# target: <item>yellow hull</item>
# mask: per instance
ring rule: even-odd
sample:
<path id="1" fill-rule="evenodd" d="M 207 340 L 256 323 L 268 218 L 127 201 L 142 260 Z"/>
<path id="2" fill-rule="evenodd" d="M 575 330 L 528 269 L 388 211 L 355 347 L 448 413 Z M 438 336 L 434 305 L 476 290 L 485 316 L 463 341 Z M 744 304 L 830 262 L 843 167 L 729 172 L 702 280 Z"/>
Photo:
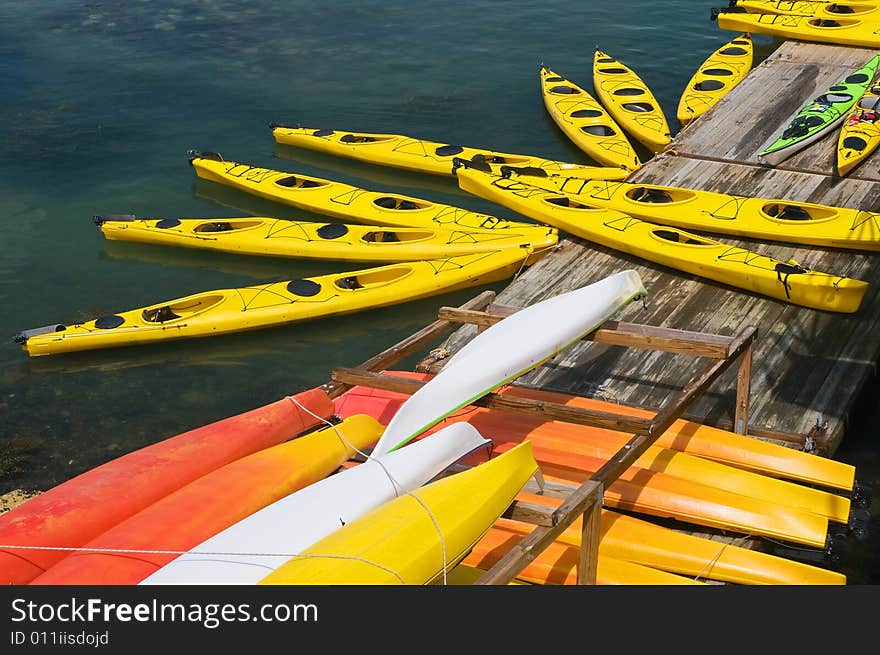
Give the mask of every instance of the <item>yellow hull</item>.
<path id="1" fill-rule="evenodd" d="M 593 85 L 598 99 L 619 125 L 655 154 L 661 152 L 671 141 L 671 135 L 668 123 L 659 103 L 646 85 L 636 73 L 623 64 L 597 49 L 594 55 L 593 70 Z"/>
<path id="2" fill-rule="evenodd" d="M 600 167 L 556 161 L 527 155 L 512 154 L 433 142 L 400 135 L 348 132 L 276 125 L 269 126 L 277 142 L 284 145 L 304 148 L 384 166 L 419 172 L 448 176 L 453 176 L 453 158 L 476 159 L 490 166 L 497 171 L 501 165 L 538 168 L 546 175 L 563 175 L 594 179 L 624 180 L 630 171 L 615 167 Z"/>
<path id="3" fill-rule="evenodd" d="M 753 14 L 776 14 L 827 18 L 831 19 L 838 18 L 864 17 L 870 20 L 876 20 L 880 10 L 877 3 L 860 1 L 852 2 L 824 2 L 813 0 L 736 0 L 735 5 Z"/>
<path id="4" fill-rule="evenodd" d="M 844 46 L 875 48 L 880 44 L 880 21 L 875 13 L 871 15 L 871 21 L 858 18 L 839 17 L 833 18 L 772 14 L 721 13 L 717 15 L 718 27 L 726 30 L 765 34 L 782 38 L 834 44 Z"/>
<path id="5" fill-rule="evenodd" d="M 218 251 L 238 254 L 356 262 L 406 262 L 493 251 L 526 243 L 539 250 L 554 246 L 558 238 L 555 230 L 543 230 L 543 241 L 529 241 L 527 237 L 539 235 L 540 229 L 526 227 L 527 234 L 517 234 L 515 230 L 470 230 L 431 228 L 404 228 L 303 222 L 264 217 L 204 219 L 140 219 L 110 216 L 94 218 L 107 240 L 129 241 Z"/>
<path id="6" fill-rule="evenodd" d="M 536 186 L 564 193 L 590 206 L 616 210 L 644 220 L 678 227 L 755 239 L 837 248 L 880 251 L 880 213 L 856 209 L 785 200 L 736 196 L 720 193 L 659 185 L 523 176 L 524 180 Z"/>
<path id="7" fill-rule="evenodd" d="M 773 584 L 811 584 L 838 585 L 846 583 L 846 576 L 836 572 L 764 553 L 662 527 L 641 519 L 604 509 L 601 514 L 599 556 L 613 558 L 693 578 L 740 584 L 768 585 Z M 578 519 L 557 538 L 557 543 L 580 548 L 582 520 Z M 502 518 L 493 527 L 523 536 L 535 527 L 529 524 Z M 526 493 L 517 496 L 521 501 L 555 508 L 561 503 L 560 499 Z"/>
<path id="8" fill-rule="evenodd" d="M 683 126 L 702 115 L 712 107 L 734 87 L 742 81 L 751 69 L 753 61 L 753 44 L 749 34 L 742 34 L 714 51 L 699 68 L 688 83 L 680 99 L 677 111 L 677 118 Z"/>
<path id="9" fill-rule="evenodd" d="M 592 242 L 672 268 L 753 292 L 802 306 L 843 313 L 852 313 L 858 310 L 868 286 L 866 282 L 805 269 L 794 262 L 782 262 L 739 247 L 732 246 L 676 229 L 646 222 L 612 209 L 594 209 L 562 193 L 549 191 L 520 181 L 532 178 L 508 179 L 461 167 L 458 171 L 460 187 L 464 190 Z"/>
<path id="10" fill-rule="evenodd" d="M 263 579 L 259 584 L 428 584 L 441 580 L 445 570 L 451 570 L 457 565 L 507 508 L 537 468 L 529 442 L 524 442 L 509 451 L 473 468 L 430 483 L 410 494 L 402 495 L 353 521 L 313 545 Z"/>
<path id="11" fill-rule="evenodd" d="M 546 110 L 557 125 L 575 145 L 596 161 L 607 166 L 621 167 L 631 172 L 639 168 L 641 163 L 637 154 L 627 138 L 624 132 L 602 107 L 599 102 L 584 89 L 543 66 L 540 71 L 542 96 Z"/>
<path id="12" fill-rule="evenodd" d="M 455 230 L 500 230 L 524 241 L 534 240 L 540 242 L 556 235 L 548 233 L 548 228 L 523 222 L 511 222 L 499 218 L 400 194 L 372 191 L 321 178 L 257 167 L 222 159 L 219 154 L 190 151 L 189 160 L 199 178 L 228 186 L 253 195 L 315 213 L 362 224 L 397 227 L 419 227 Z"/>
<path id="13" fill-rule="evenodd" d="M 861 99 L 841 128 L 838 140 L 836 160 L 837 169 L 840 176 L 845 176 L 872 154 L 880 144 L 880 95 L 880 87 L 874 86 Z"/>
<path id="14" fill-rule="evenodd" d="M 31 357 L 83 350 L 125 346 L 246 331 L 377 308 L 511 278 L 522 266 L 531 249 L 507 248 L 498 251 L 433 260 L 395 264 L 304 279 L 204 292 L 161 303 L 102 317 L 79 324 L 49 326 L 21 333 L 15 339 Z"/>

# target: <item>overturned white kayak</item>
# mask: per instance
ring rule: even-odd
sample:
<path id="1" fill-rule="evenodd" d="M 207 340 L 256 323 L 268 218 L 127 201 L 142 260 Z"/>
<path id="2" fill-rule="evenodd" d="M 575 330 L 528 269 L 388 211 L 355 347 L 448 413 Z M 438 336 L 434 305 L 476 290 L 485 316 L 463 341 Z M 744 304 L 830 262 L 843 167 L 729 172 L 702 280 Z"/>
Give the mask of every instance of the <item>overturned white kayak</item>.
<path id="1" fill-rule="evenodd" d="M 638 274 L 632 270 L 625 270 L 582 288 L 552 297 L 525 308 L 491 326 L 471 340 L 454 355 L 435 377 L 410 397 L 393 416 L 373 451 L 374 456 L 395 450 L 457 410 L 542 364 L 601 325 L 634 299 L 648 295 Z"/>
<path id="2" fill-rule="evenodd" d="M 215 535 L 173 560 L 145 579 L 140 584 L 153 585 L 255 584 L 304 549 L 381 504 L 425 484 L 468 453 L 492 443 L 468 423 L 456 423 L 393 453 L 371 459 L 312 484 L 266 507 Z"/>

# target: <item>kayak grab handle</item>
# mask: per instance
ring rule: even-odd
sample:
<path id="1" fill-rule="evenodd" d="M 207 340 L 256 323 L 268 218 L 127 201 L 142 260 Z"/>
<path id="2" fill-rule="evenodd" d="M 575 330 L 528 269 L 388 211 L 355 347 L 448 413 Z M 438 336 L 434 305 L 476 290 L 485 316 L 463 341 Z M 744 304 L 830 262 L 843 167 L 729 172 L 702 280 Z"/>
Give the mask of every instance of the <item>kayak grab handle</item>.
<path id="1" fill-rule="evenodd" d="M 719 14 L 724 13 L 747 13 L 746 9 L 735 4 L 735 0 L 730 0 L 731 3 L 729 7 L 725 8 L 721 7 L 714 7 L 710 9 L 710 20 L 716 21 Z"/>
<path id="2" fill-rule="evenodd" d="M 54 324 L 20 332 L 13 337 L 13 341 L 18 344 L 24 344 L 29 338 L 44 334 L 65 331 L 67 326 L 62 324 Z"/>
<path id="3" fill-rule="evenodd" d="M 194 159 L 199 158 L 208 159 L 221 162 L 225 161 L 219 153 L 211 151 L 202 151 L 194 149 L 191 149 L 187 151 L 188 161 L 191 165 Z"/>
<path id="4" fill-rule="evenodd" d="M 111 221 L 122 221 L 129 222 L 137 220 L 136 216 L 132 214 L 104 214 L 102 215 L 94 215 L 92 219 L 94 224 L 98 227 L 100 227 L 105 223 Z"/>

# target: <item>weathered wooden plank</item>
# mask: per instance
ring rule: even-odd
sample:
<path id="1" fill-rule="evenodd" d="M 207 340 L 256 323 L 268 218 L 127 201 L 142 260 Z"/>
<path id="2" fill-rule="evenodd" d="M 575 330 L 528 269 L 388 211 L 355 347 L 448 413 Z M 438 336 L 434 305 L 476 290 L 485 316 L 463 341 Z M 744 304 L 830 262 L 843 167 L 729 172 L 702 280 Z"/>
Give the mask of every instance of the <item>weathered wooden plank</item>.
<path id="1" fill-rule="evenodd" d="M 558 420 L 604 428 L 630 433 L 647 433 L 652 421 L 644 418 L 627 416 L 558 404 L 490 393 L 473 401 L 473 405 L 523 414 L 550 420 Z M 358 369 L 338 368 L 331 373 L 333 381 L 349 385 L 361 385 L 401 393 L 412 394 L 425 385 L 423 381 L 405 378 Z"/>
<path id="2" fill-rule="evenodd" d="M 615 321 L 607 321 L 601 327 L 585 336 L 584 340 L 620 346 L 659 350 L 702 357 L 721 358 L 728 354 L 731 339 L 723 336 Z M 507 311 L 503 314 L 446 307 L 441 307 L 437 314 L 441 319 L 468 323 L 484 327 L 494 325 L 520 308 L 507 307 Z"/>

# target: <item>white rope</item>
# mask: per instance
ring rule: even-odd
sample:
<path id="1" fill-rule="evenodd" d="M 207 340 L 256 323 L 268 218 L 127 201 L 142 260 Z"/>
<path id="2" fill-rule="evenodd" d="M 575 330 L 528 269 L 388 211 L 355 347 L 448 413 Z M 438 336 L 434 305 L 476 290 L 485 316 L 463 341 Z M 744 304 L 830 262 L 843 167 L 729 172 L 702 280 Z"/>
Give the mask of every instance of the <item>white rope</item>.
<path id="1" fill-rule="evenodd" d="M 441 529 L 434 515 L 423 501 L 414 493 L 404 489 L 394 478 L 381 460 L 363 452 L 348 440 L 344 436 L 335 425 L 325 418 L 316 414 L 303 405 L 293 396 L 287 396 L 294 404 L 313 417 L 331 427 L 340 439 L 350 448 L 366 459 L 377 463 L 391 482 L 394 488 L 396 496 L 399 497 L 398 489 L 402 489 L 405 494 L 414 498 L 429 516 L 439 536 L 442 550 L 443 571 L 443 584 L 447 586 L 447 571 L 448 565 L 446 541 Z M 396 576 L 402 580 L 402 576 Z"/>

